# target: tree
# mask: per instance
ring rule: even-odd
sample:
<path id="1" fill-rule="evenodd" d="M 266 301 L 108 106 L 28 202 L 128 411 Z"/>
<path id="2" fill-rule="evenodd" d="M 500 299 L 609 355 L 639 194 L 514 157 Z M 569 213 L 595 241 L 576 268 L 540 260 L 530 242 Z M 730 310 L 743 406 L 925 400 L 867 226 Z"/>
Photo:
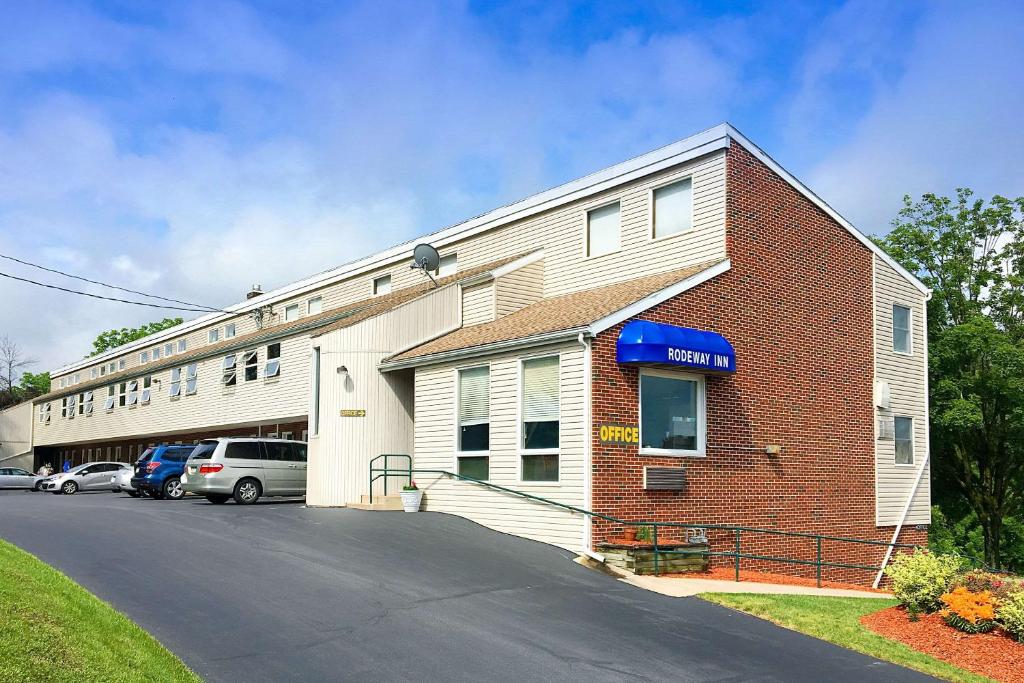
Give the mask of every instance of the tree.
<path id="1" fill-rule="evenodd" d="M 22 369 L 36 363 L 35 359 L 25 357 L 19 346 L 8 337 L 0 337 L 0 408 L 4 408 L 17 403 L 21 401 L 21 392 L 15 381 L 21 376 Z"/>
<path id="2" fill-rule="evenodd" d="M 183 318 L 166 318 L 161 321 L 146 324 L 136 328 L 125 328 L 110 330 L 99 334 L 93 343 L 94 351 L 88 355 L 94 356 L 109 350 L 182 323 Z"/>
<path id="3" fill-rule="evenodd" d="M 932 453 L 937 482 L 949 482 L 953 492 L 937 491 L 937 499 L 948 493 L 959 494 L 980 525 L 986 563 L 996 567 L 1002 563 L 1004 522 L 1022 511 L 1021 489 L 1024 484 L 1024 198 L 1009 199 L 996 195 L 986 204 L 967 189 L 958 189 L 956 200 L 927 193 L 916 203 L 908 196 L 882 246 L 905 267 L 918 274 L 934 294 L 928 304 L 929 367 Z"/>
<path id="4" fill-rule="evenodd" d="M 23 391 L 26 398 L 30 398 L 50 392 L 51 382 L 50 373 L 47 371 L 39 373 L 24 372 L 21 377 L 20 382 L 20 387 Z"/>

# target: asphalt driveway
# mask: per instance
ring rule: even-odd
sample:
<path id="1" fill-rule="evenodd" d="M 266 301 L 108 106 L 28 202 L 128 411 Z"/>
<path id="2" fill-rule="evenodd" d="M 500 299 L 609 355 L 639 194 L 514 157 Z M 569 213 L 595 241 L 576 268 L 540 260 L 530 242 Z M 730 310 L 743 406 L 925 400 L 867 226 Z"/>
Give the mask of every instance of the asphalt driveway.
<path id="1" fill-rule="evenodd" d="M 428 513 L 414 514 L 307 508 L 295 502 L 267 502 L 248 507 L 186 499 L 178 502 L 141 500 L 105 493 L 68 496 L 0 491 L 0 535 L 55 566 L 135 620 L 208 681 L 625 681 L 800 681 L 931 680 L 926 677 L 693 598 L 670 598 L 642 591 L 572 563 L 570 554 L 538 543 L 499 534 L 457 517 Z"/>

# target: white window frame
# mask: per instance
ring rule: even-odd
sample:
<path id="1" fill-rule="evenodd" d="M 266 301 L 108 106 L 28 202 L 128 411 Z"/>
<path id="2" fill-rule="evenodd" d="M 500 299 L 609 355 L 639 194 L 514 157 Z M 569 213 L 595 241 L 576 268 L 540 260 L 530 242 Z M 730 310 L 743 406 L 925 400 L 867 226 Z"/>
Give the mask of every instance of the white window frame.
<path id="1" fill-rule="evenodd" d="M 916 458 L 915 417 L 906 415 L 893 415 L 893 463 L 896 467 L 907 468 L 911 468 L 915 466 Z M 906 463 L 901 463 L 897 461 L 897 451 L 899 440 L 897 437 L 896 420 L 903 419 L 909 420 L 910 424 L 910 461 Z"/>
<path id="2" fill-rule="evenodd" d="M 187 349 L 187 340 L 183 338 L 177 341 L 177 353 L 184 353 Z"/>
<path id="3" fill-rule="evenodd" d="M 372 279 L 372 292 L 374 296 L 381 296 L 389 294 L 392 292 L 392 276 L 389 274 L 383 274 Z M 387 291 L 385 292 L 379 291 L 379 284 L 386 280 L 387 282 Z"/>
<path id="4" fill-rule="evenodd" d="M 648 241 L 660 241 L 689 234 L 695 230 L 694 219 L 694 180 L 692 174 L 686 174 L 670 179 L 648 188 L 647 199 Z M 690 217 L 690 229 L 659 236 L 655 235 L 655 192 L 662 188 L 667 187 L 686 180 L 690 180 L 691 190 Z"/>
<path id="5" fill-rule="evenodd" d="M 94 392 L 90 390 L 83 393 L 83 399 L 84 413 L 87 417 L 93 415 L 93 410 Z"/>
<path id="6" fill-rule="evenodd" d="M 316 315 L 323 312 L 323 301 L 322 296 L 316 296 L 308 299 L 306 305 L 307 315 Z M 312 306 L 314 302 L 317 302 L 319 306 L 319 310 L 315 312 L 312 311 Z"/>
<path id="7" fill-rule="evenodd" d="M 292 322 L 298 320 L 300 316 L 300 303 L 293 303 L 284 306 L 284 310 L 282 318 L 283 322 Z"/>
<path id="8" fill-rule="evenodd" d="M 161 359 L 162 347 L 158 345 L 151 349 L 150 356 L 154 362 Z"/>
<path id="9" fill-rule="evenodd" d="M 221 382 L 223 387 L 227 389 L 237 386 L 238 380 L 238 376 L 237 355 L 232 353 L 223 357 L 222 362 L 222 378 Z M 228 381 L 233 379 L 233 383 L 229 384 Z"/>
<path id="10" fill-rule="evenodd" d="M 706 457 L 707 447 L 706 439 L 707 435 L 706 376 L 704 375 L 649 368 L 641 368 L 638 374 L 637 385 L 639 450 L 640 455 L 664 456 L 673 457 Z M 697 381 L 697 450 L 676 449 L 646 448 L 642 446 L 643 442 L 642 395 L 641 384 L 644 375 L 680 380 Z"/>
<path id="11" fill-rule="evenodd" d="M 127 404 L 129 408 L 133 408 L 138 405 L 139 393 L 139 383 L 137 379 L 127 381 Z"/>
<path id="12" fill-rule="evenodd" d="M 517 361 L 516 394 L 516 449 L 517 457 L 516 474 L 517 484 L 529 486 L 557 487 L 562 485 L 562 467 L 564 460 L 561 456 L 562 444 L 563 409 L 564 405 L 561 393 L 561 380 L 562 358 L 561 352 L 542 352 L 519 357 Z M 523 426 L 523 405 L 524 393 L 523 389 L 524 371 L 524 362 L 541 358 L 558 357 L 559 397 L 559 447 L 554 449 L 532 449 L 528 450 L 523 447 L 525 436 Z M 522 475 L 523 455 L 558 455 L 558 479 L 554 481 L 545 481 L 523 480 Z"/>
<path id="13" fill-rule="evenodd" d="M 220 342 L 220 327 L 215 327 L 208 330 L 208 344 L 212 344 Z"/>
<path id="14" fill-rule="evenodd" d="M 94 367 L 90 369 L 90 378 L 92 379 L 96 379 L 98 374 L 98 368 Z"/>
<path id="15" fill-rule="evenodd" d="M 109 385 L 107 388 L 107 397 L 105 398 L 104 407 L 106 412 L 113 412 L 117 402 L 116 387 L 115 385 Z"/>
<path id="16" fill-rule="evenodd" d="M 168 393 L 169 397 L 173 400 L 182 398 L 182 389 L 181 385 L 182 381 L 182 372 L 180 367 L 176 367 L 171 369 Z"/>
<path id="17" fill-rule="evenodd" d="M 615 198 L 589 205 L 582 209 L 582 255 L 584 259 L 598 258 L 604 256 L 617 253 L 622 250 L 622 200 L 620 196 Z M 590 214 L 594 211 L 609 207 L 617 204 L 619 208 L 618 216 L 619 218 L 617 247 L 613 250 L 602 252 L 598 254 L 592 254 L 590 246 Z"/>
<path id="18" fill-rule="evenodd" d="M 139 353 L 139 364 L 142 365 L 149 363 L 149 350 L 144 350 Z"/>
<path id="19" fill-rule="evenodd" d="M 459 409 L 461 398 L 461 388 L 460 375 L 462 371 L 483 368 L 488 368 L 488 425 L 490 430 L 492 424 L 490 398 L 491 376 L 491 363 L 481 363 L 453 368 L 454 393 L 455 397 L 454 405 L 453 464 L 454 472 L 459 473 L 459 459 L 463 457 L 487 457 L 490 461 L 491 449 L 476 451 L 462 451 L 460 438 L 461 428 Z M 488 460 L 488 477 L 486 481 L 490 481 L 490 463 Z"/>
<path id="20" fill-rule="evenodd" d="M 224 339 L 228 339 L 236 337 L 237 332 L 236 325 L 235 323 L 229 323 L 224 326 Z"/>
<path id="21" fill-rule="evenodd" d="M 118 370 L 124 370 L 126 366 L 126 362 L 123 358 L 118 360 L 117 366 Z M 113 364 L 111 364 L 112 370 L 113 368 Z"/>
<path id="22" fill-rule="evenodd" d="M 186 396 L 196 395 L 198 390 L 198 362 L 194 362 L 187 365 L 185 369 L 185 388 L 184 392 Z"/>
<path id="23" fill-rule="evenodd" d="M 164 356 L 165 358 L 169 357 L 173 355 L 175 350 L 175 346 L 173 342 L 164 344 Z"/>
<path id="24" fill-rule="evenodd" d="M 275 342 L 272 344 L 268 344 L 265 348 L 265 353 L 263 371 L 263 378 L 266 380 L 280 378 L 282 366 L 281 361 L 283 350 L 281 342 Z M 269 348 L 276 344 L 278 347 L 278 355 L 274 358 L 269 358 Z"/>
<path id="25" fill-rule="evenodd" d="M 914 312 L 912 307 L 898 302 L 893 302 L 891 314 L 892 352 L 901 355 L 909 356 L 913 355 L 914 347 L 913 339 L 914 321 Z M 907 311 L 907 323 L 908 327 L 907 332 L 907 351 L 897 350 L 896 344 L 895 312 L 897 307 L 901 308 Z"/>
<path id="26" fill-rule="evenodd" d="M 440 255 L 438 267 L 435 271 L 435 277 L 445 277 L 456 274 L 458 271 L 458 264 L 457 251 L 449 254 Z M 450 265 L 451 267 L 450 272 L 442 272 L 442 268 Z"/>
<path id="27" fill-rule="evenodd" d="M 148 405 L 151 401 L 151 397 L 152 375 L 143 377 L 141 390 L 139 394 L 139 405 Z"/>

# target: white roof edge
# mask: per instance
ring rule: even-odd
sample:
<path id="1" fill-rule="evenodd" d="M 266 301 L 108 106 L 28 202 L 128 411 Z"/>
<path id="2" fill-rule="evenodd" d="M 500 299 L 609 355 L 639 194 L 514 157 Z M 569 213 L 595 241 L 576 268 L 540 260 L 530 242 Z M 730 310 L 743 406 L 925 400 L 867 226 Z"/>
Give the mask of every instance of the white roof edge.
<path id="1" fill-rule="evenodd" d="M 791 174 L 763 150 L 747 138 L 730 124 L 725 123 L 728 135 L 806 197 L 843 227 L 871 251 L 927 296 L 931 293 L 930 289 L 915 276 L 897 262 L 880 248 L 863 233 L 799 180 Z"/>
<path id="2" fill-rule="evenodd" d="M 316 289 L 411 256 L 412 246 L 427 239 L 438 248 L 532 214 L 541 212 L 559 204 L 592 194 L 725 148 L 729 147 L 728 124 L 723 123 L 665 146 L 495 209 L 465 221 L 407 241 L 368 256 L 281 287 L 249 300 L 228 306 L 224 309 L 232 313 L 211 313 L 86 359 L 63 365 L 50 373 L 55 376 L 68 373 L 166 340 L 232 317 L 258 306 L 275 303 L 285 298 Z"/>
<path id="3" fill-rule="evenodd" d="M 436 364 L 484 355 L 489 355 L 506 351 L 558 342 L 578 337 L 582 333 L 587 334 L 587 327 L 575 327 L 566 329 L 543 333 L 515 339 L 496 342 L 442 352 L 396 361 L 383 361 L 378 364 L 378 369 L 383 372 Z"/>
<path id="4" fill-rule="evenodd" d="M 590 324 L 588 329 L 590 334 L 594 336 L 661 303 L 720 275 L 731 269 L 731 261 L 726 259 L 700 272 L 653 293 L 633 303 Z"/>

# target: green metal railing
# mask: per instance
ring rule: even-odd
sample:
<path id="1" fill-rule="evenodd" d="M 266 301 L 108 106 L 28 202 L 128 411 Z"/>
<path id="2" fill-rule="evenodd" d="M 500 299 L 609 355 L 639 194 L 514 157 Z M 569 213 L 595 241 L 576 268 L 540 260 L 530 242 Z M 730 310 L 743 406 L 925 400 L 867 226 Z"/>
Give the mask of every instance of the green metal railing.
<path id="1" fill-rule="evenodd" d="M 827 567 L 878 572 L 878 566 L 828 561 L 823 556 L 823 542 L 900 549 L 915 549 L 916 545 L 798 532 L 731 525 L 672 522 L 631 521 L 600 513 L 441 469 L 414 469 L 409 455 L 389 454 L 375 457 L 370 464 L 370 494 L 372 503 L 372 483 L 384 477 L 386 494 L 387 477 L 401 476 L 411 483 L 414 474 L 432 474 L 470 482 L 481 486 L 619 525 L 650 529 L 655 576 L 661 574 L 662 557 L 683 556 L 724 557 L 733 559 L 735 580 L 740 581 L 741 560 L 745 559 L 815 567 L 817 586 L 821 586 L 823 569 Z M 815 553 L 814 560 L 746 552 L 743 549 L 743 534 L 803 539 L 813 541 Z M 665 540 L 665 530 L 699 531 L 706 535 L 710 530 L 733 536 L 732 551 L 714 551 L 709 549 L 682 549 L 674 547 L 678 542 L 664 541 L 659 548 L 659 528 Z M 402 456 L 407 459 L 408 467 L 404 469 L 387 469 L 387 459 Z M 385 462 L 384 468 L 375 468 L 374 463 L 383 458 Z"/>

